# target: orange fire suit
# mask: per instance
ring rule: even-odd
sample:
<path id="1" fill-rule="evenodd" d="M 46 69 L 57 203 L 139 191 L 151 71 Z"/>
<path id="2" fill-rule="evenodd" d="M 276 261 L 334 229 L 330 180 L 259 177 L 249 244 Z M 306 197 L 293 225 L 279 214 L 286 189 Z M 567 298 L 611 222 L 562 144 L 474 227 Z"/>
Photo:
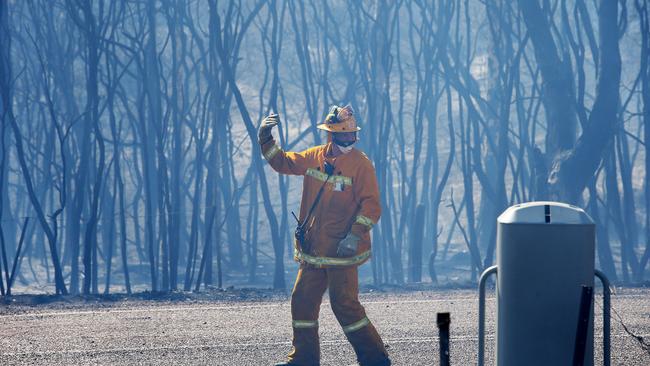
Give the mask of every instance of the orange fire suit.
<path id="1" fill-rule="evenodd" d="M 358 298 L 358 277 L 357 266 L 369 259 L 371 245 L 369 231 L 379 219 L 381 211 L 378 186 L 374 168 L 367 156 L 357 149 L 336 157 L 329 157 L 333 144 L 329 143 L 299 152 L 285 152 L 271 139 L 261 145 L 262 153 L 273 169 L 283 174 L 304 175 L 303 188 L 299 219 L 303 223 L 321 188 L 326 185 L 306 227 L 304 249 L 296 242 L 294 258 L 301 264 L 292 294 L 291 305 L 293 332 L 293 348 L 289 356 L 289 363 L 306 366 L 319 365 L 320 353 L 318 335 L 318 317 L 323 293 L 329 288 L 330 301 L 334 313 L 355 351 L 360 365 L 380 366 L 390 365 L 385 347 L 375 327 L 370 323 Z M 350 231 L 360 238 L 356 254 L 350 257 L 337 257 L 337 245 Z M 335 166 L 333 175 L 329 176 L 325 173 L 325 160 Z"/>

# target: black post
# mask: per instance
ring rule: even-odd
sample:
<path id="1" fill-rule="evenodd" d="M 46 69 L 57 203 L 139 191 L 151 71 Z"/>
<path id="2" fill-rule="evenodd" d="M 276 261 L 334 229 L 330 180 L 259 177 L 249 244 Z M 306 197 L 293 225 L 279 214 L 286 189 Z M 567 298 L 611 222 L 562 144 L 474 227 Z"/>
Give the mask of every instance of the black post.
<path id="1" fill-rule="evenodd" d="M 583 285 L 582 288 L 578 322 L 576 332 L 576 336 L 573 360 L 572 366 L 582 366 L 584 363 L 587 335 L 590 321 L 593 287 Z"/>
<path id="2" fill-rule="evenodd" d="M 450 351 L 449 347 L 450 327 L 450 313 L 437 313 L 437 325 L 439 329 L 440 355 L 440 366 L 450 366 Z"/>

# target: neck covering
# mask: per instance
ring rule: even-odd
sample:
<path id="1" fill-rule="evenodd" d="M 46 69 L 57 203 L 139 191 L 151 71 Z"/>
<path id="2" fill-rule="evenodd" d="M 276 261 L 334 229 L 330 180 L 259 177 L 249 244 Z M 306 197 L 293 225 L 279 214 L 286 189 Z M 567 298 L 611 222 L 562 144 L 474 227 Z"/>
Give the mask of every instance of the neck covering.
<path id="1" fill-rule="evenodd" d="M 336 145 L 340 151 L 344 154 L 346 154 L 350 152 L 353 148 L 354 143 L 347 146 L 343 146 L 336 144 Z"/>

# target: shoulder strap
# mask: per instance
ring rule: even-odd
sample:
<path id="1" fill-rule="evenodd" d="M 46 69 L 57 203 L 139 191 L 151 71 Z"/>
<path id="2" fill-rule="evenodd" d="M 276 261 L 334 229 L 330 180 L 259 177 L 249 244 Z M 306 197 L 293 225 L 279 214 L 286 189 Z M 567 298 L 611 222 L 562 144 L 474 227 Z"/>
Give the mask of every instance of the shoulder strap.
<path id="1" fill-rule="evenodd" d="M 321 187 L 312 205 L 309 210 L 307 215 L 304 221 L 299 225 L 303 230 L 309 220 L 313 212 L 313 211 L 318 204 L 320 200 L 325 187 L 329 180 L 331 176 L 329 174 L 327 178 Z"/>

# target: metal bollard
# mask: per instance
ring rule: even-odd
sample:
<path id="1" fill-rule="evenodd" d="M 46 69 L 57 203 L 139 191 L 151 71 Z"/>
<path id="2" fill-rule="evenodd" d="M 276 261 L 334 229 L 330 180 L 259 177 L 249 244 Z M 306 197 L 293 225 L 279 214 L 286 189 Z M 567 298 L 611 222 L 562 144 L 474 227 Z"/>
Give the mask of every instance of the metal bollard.
<path id="1" fill-rule="evenodd" d="M 579 310 L 578 322 L 576 330 L 576 335 L 573 359 L 573 366 L 582 366 L 584 365 L 587 337 L 591 315 L 591 311 L 593 291 L 593 287 L 582 285 L 581 298 Z"/>
<path id="2" fill-rule="evenodd" d="M 596 277 L 600 279 L 603 287 L 603 354 L 604 366 L 610 366 L 611 362 L 611 343 L 610 339 L 611 335 L 611 313 L 610 315 L 611 308 L 611 304 L 610 283 L 608 279 L 604 273 L 596 269 L 595 273 Z"/>
<path id="3" fill-rule="evenodd" d="M 486 269 L 482 274 L 479 280 L 479 307 L 478 320 L 479 324 L 478 337 L 478 366 L 484 366 L 485 332 L 485 286 L 487 282 L 488 277 L 493 274 L 497 274 L 498 270 L 496 264 Z"/>
<path id="4" fill-rule="evenodd" d="M 594 361 L 593 303 L 594 273 L 603 283 L 603 364 L 608 366 L 610 362 L 609 288 L 606 277 L 595 269 L 595 223 L 581 208 L 558 202 L 528 202 L 509 207 L 497 220 L 496 267 L 491 267 L 483 273 L 479 282 L 479 339 L 478 366 L 484 365 L 485 327 L 485 283 L 489 275 L 497 273 L 495 364 L 502 366 L 542 366 L 562 364 L 570 364 L 573 360 L 586 366 L 592 366 Z M 577 294 L 582 285 L 592 287 L 591 303 L 585 315 L 588 319 L 585 340 L 576 346 L 576 325 L 582 321 L 579 317 L 580 299 Z M 540 316 L 549 313 L 554 316 Z M 531 329 L 536 334 L 531 337 Z"/>
<path id="5" fill-rule="evenodd" d="M 599 270 L 595 270 L 595 276 L 601 281 L 603 288 L 603 366 L 611 366 L 611 297 L 610 282 L 604 273 Z M 489 276 L 498 272 L 498 267 L 495 265 L 485 270 L 479 280 L 479 304 L 478 323 L 479 321 L 478 340 L 479 347 L 478 352 L 478 366 L 484 366 L 485 332 L 485 286 Z"/>
<path id="6" fill-rule="evenodd" d="M 449 346 L 450 330 L 449 332 L 450 324 L 450 313 L 437 313 L 437 325 L 439 329 L 440 358 L 440 366 L 450 366 L 450 353 Z"/>

